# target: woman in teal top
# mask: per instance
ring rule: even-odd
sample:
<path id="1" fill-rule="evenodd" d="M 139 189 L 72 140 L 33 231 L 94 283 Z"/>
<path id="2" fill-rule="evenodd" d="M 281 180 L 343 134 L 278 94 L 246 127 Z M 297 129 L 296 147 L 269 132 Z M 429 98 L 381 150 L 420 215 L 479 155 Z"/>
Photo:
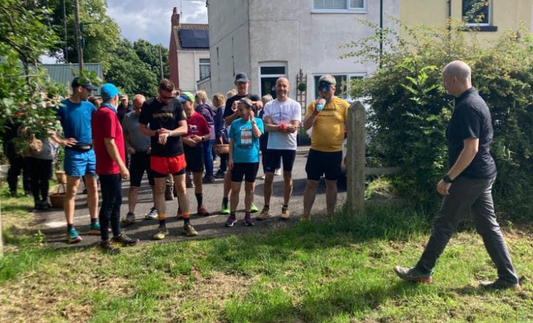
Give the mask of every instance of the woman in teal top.
<path id="1" fill-rule="evenodd" d="M 231 170 L 231 175 L 232 183 L 230 201 L 230 215 L 225 224 L 226 227 L 232 227 L 237 221 L 235 212 L 239 203 L 239 195 L 243 178 L 245 181 L 245 225 L 254 226 L 250 213 L 255 187 L 255 179 L 257 175 L 259 164 L 259 159 L 260 143 L 259 139 L 264 131 L 262 119 L 254 117 L 255 111 L 255 107 L 252 101 L 247 98 L 242 98 L 238 104 L 238 109 L 240 117 L 232 122 L 229 134 L 230 143 L 229 162 L 229 166 Z"/>

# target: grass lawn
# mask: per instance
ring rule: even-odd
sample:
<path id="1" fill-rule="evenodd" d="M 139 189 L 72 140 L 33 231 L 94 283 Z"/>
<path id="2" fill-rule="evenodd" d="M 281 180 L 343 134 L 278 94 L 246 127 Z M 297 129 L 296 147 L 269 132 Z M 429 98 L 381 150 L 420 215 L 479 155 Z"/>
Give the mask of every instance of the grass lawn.
<path id="1" fill-rule="evenodd" d="M 472 230 L 465 230 L 454 237 L 437 266 L 433 285 L 417 285 L 400 281 L 391 270 L 395 264 L 410 265 L 415 263 L 427 240 L 430 227 L 426 216 L 407 209 L 371 207 L 365 220 L 353 220 L 340 213 L 336 220 L 299 224 L 295 227 L 262 234 L 230 237 L 184 243 L 144 243 L 137 247 L 124 249 L 120 256 L 103 255 L 98 249 L 55 251 L 40 245 L 43 237 L 22 227 L 15 229 L 10 225 L 28 223 L 33 219 L 26 214 L 32 199 L 13 200 L 3 196 L 3 214 L 9 253 L 0 262 L 0 322 L 308 322 L 533 322 L 533 291 L 529 276 L 533 269 L 532 235 L 530 231 L 507 230 L 506 235 L 518 273 L 523 279 L 523 292 L 487 292 L 478 288 L 479 280 L 495 280 L 496 272 L 478 236 Z"/>

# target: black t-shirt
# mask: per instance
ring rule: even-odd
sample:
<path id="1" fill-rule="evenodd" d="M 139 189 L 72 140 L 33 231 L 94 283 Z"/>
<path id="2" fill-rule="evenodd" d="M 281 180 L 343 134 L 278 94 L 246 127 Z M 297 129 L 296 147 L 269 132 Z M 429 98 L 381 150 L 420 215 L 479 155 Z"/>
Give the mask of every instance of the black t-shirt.
<path id="1" fill-rule="evenodd" d="M 250 98 L 250 94 L 245 94 L 247 95 L 241 96 L 237 95 L 233 96 L 226 101 L 226 103 L 223 117 L 225 118 L 234 114 L 234 111 L 232 109 L 233 104 L 234 102 L 246 97 L 246 98 Z"/>
<path id="2" fill-rule="evenodd" d="M 490 153 L 490 144 L 493 139 L 493 131 L 490 112 L 488 107 L 485 102 L 479 95 L 476 89 L 472 87 L 466 91 L 456 99 L 456 105 L 450 122 L 446 134 L 448 145 L 448 160 L 450 169 L 455 164 L 464 146 L 463 140 L 470 138 L 479 138 L 479 147 L 478 152 L 471 163 L 459 176 L 474 178 L 492 178 L 496 175 L 497 171 L 495 163 Z"/>
<path id="3" fill-rule="evenodd" d="M 179 121 L 186 120 L 181 103 L 175 99 L 171 100 L 169 104 L 165 105 L 161 103 L 154 98 L 144 102 L 139 119 L 139 123 L 149 126 L 149 129 L 156 130 L 163 128 L 170 130 L 173 130 L 179 127 Z M 177 137 L 168 137 L 166 145 L 159 145 L 157 136 L 151 136 L 151 153 L 153 156 L 168 157 L 178 156 L 183 154 L 183 146 L 181 136 Z"/>

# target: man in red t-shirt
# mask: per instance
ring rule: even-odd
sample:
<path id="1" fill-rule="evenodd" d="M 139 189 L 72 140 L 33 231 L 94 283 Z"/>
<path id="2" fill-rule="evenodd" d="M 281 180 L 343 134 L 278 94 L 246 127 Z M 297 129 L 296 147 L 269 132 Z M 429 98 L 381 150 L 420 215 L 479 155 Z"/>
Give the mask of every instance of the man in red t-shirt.
<path id="1" fill-rule="evenodd" d="M 102 202 L 99 216 L 101 237 L 102 241 L 100 245 L 103 250 L 111 254 L 115 254 L 121 251 L 113 246 L 110 241 L 108 229 L 110 225 L 113 233 L 113 241 L 124 246 L 128 246 L 137 244 L 139 240 L 134 240 L 121 233 L 120 226 L 120 207 L 122 202 L 121 187 L 121 179 L 128 179 L 130 175 L 125 163 L 125 148 L 122 127 L 117 115 L 117 109 L 120 91 L 112 84 L 108 83 L 103 85 L 101 89 L 101 93 L 103 100 L 101 107 L 93 116 L 92 121 L 92 128 L 93 144 L 96 157 L 96 172 L 99 176 L 102 194 Z"/>
<path id="2" fill-rule="evenodd" d="M 202 178 L 204 170 L 203 147 L 203 143 L 210 139 L 210 131 L 209 126 L 205 118 L 199 113 L 195 112 L 194 105 L 194 96 L 189 92 L 183 92 L 177 100 L 182 104 L 187 120 L 188 130 L 187 134 L 182 137 L 185 157 L 186 158 L 187 170 L 193 172 L 193 180 L 195 188 L 195 195 L 198 207 L 197 210 L 199 216 L 208 216 L 209 213 L 203 204 L 203 197 Z M 178 208 L 178 218 L 181 218 L 181 213 Z"/>

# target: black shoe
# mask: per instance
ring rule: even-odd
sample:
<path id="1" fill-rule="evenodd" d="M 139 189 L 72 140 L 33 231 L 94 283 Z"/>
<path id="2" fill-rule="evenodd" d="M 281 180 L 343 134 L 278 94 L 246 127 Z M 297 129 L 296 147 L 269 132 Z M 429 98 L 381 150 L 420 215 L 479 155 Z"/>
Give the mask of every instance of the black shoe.
<path id="1" fill-rule="evenodd" d="M 217 178 L 224 178 L 226 174 L 224 171 L 219 170 L 215 173 L 214 177 Z"/>
<path id="2" fill-rule="evenodd" d="M 215 179 L 213 175 L 207 175 L 203 178 L 202 182 L 205 184 L 210 184 L 215 182 L 215 180 L 213 179 Z"/>
<path id="3" fill-rule="evenodd" d="M 100 242 L 100 247 L 102 250 L 104 252 L 111 255 L 116 255 L 120 253 L 121 252 L 120 249 L 112 245 L 110 240 L 105 240 Z"/>
<path id="4" fill-rule="evenodd" d="M 51 207 L 50 202 L 49 204 L 47 200 L 41 200 L 40 203 L 41 210 L 47 210 Z"/>
<path id="5" fill-rule="evenodd" d="M 517 283 L 513 283 L 507 282 L 499 279 L 494 282 L 481 282 L 481 287 L 491 290 L 501 290 L 508 289 L 513 290 L 518 292 L 522 290 L 520 285 Z"/>
<path id="6" fill-rule="evenodd" d="M 18 196 L 17 192 L 15 191 L 11 191 L 10 193 L 10 197 L 15 198 L 19 197 Z"/>
<path id="7" fill-rule="evenodd" d="M 140 240 L 136 239 L 132 239 L 126 235 L 124 234 L 122 234 L 117 237 L 113 237 L 112 240 L 115 243 L 121 244 L 123 246 L 133 246 L 138 244 Z"/>

